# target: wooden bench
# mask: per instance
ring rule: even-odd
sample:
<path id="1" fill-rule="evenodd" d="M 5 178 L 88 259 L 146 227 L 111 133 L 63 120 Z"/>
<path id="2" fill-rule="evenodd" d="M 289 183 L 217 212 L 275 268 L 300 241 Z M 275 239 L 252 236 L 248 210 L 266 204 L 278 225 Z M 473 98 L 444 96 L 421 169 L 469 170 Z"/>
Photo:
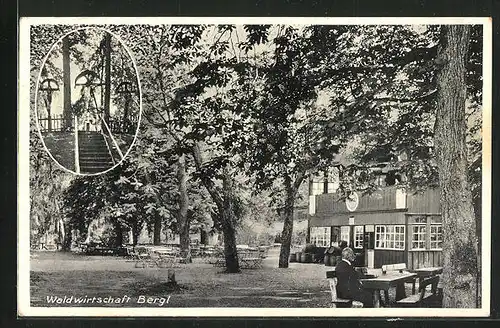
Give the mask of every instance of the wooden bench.
<path id="1" fill-rule="evenodd" d="M 225 267 L 226 265 L 226 263 L 225 258 L 211 258 L 209 261 L 209 263 L 213 265 L 215 267 Z"/>
<path id="2" fill-rule="evenodd" d="M 337 292 L 336 288 L 338 280 L 337 281 L 336 272 L 334 271 L 327 271 L 326 276 L 329 281 L 329 285 L 331 293 L 332 301 L 331 300 L 332 306 L 332 307 L 339 308 L 361 308 L 364 306 L 361 302 L 353 300 L 347 299 L 338 298 L 337 296 Z"/>
<path id="3" fill-rule="evenodd" d="M 429 278 L 424 279 L 422 283 L 419 286 L 419 293 L 410 296 L 400 300 L 396 302 L 396 306 L 401 307 L 421 307 L 427 303 L 426 301 L 433 299 L 431 298 L 438 299 L 439 297 L 438 291 L 438 287 L 440 276 L 434 276 Z M 428 286 L 432 286 L 431 287 L 430 293 L 427 289 Z"/>

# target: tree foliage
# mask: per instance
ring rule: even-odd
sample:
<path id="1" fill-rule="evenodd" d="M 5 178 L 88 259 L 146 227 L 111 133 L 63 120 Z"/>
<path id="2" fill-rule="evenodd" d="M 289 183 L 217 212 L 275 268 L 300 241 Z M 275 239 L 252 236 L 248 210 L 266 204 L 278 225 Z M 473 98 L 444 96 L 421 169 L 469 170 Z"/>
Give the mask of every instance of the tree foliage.
<path id="1" fill-rule="evenodd" d="M 308 176 L 334 167 L 339 175 L 340 190 L 345 196 L 355 189 L 370 192 L 376 188 L 372 167 L 380 161 L 406 174 L 402 184 L 414 189 L 438 186 L 434 128 L 438 92 L 437 77 L 443 65 L 438 55 L 442 27 L 435 25 L 321 25 L 301 26 L 279 25 L 128 25 L 106 27 L 126 42 L 138 66 L 144 102 L 143 123 L 134 151 L 121 167 L 102 177 L 77 179 L 69 191 L 73 199 L 71 216 L 79 223 L 96 216 L 96 209 L 106 210 L 124 225 L 152 223 L 151 218 L 160 217 L 169 227 L 179 230 L 197 220 L 207 222 L 212 218 L 214 227 L 228 233 L 226 238 L 234 238 L 234 230 L 240 219 L 255 211 L 252 194 L 265 198 L 284 224 L 280 267 L 288 267 L 294 212 L 299 190 Z M 481 26 L 473 26 L 466 65 L 469 182 L 476 205 L 480 203 L 481 178 L 482 40 Z M 235 247 L 225 251 L 233 263 L 238 262 Z M 84 190 L 97 190 L 93 196 L 89 193 L 76 198 Z M 44 52 L 36 47 L 32 53 Z"/>

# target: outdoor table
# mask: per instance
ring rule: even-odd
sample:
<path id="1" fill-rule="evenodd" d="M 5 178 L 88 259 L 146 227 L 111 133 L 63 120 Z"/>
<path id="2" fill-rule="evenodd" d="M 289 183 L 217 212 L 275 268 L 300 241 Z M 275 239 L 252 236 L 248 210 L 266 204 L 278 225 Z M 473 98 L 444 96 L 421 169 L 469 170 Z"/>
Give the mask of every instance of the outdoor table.
<path id="1" fill-rule="evenodd" d="M 443 268 L 441 267 L 429 267 L 425 268 L 421 268 L 413 270 L 418 276 L 419 280 L 419 286 L 425 278 L 439 274 L 443 272 Z"/>
<path id="2" fill-rule="evenodd" d="M 242 269 L 243 268 L 261 268 L 262 266 L 262 258 L 258 257 L 256 258 L 246 257 L 242 257 L 240 260 Z"/>
<path id="3" fill-rule="evenodd" d="M 386 301 L 389 302 L 388 291 L 391 287 L 396 287 L 396 301 L 397 301 L 406 297 L 406 295 L 404 283 L 412 280 L 418 276 L 414 273 L 405 273 L 389 272 L 389 273 L 381 275 L 375 278 L 367 279 L 360 279 L 363 288 L 372 291 L 374 307 L 380 307 L 380 291 L 384 290 Z"/>
<path id="4" fill-rule="evenodd" d="M 172 264 L 176 261 L 178 252 L 174 250 L 170 249 L 154 249 L 156 250 L 152 250 L 160 256 L 161 260 L 166 262 Z"/>

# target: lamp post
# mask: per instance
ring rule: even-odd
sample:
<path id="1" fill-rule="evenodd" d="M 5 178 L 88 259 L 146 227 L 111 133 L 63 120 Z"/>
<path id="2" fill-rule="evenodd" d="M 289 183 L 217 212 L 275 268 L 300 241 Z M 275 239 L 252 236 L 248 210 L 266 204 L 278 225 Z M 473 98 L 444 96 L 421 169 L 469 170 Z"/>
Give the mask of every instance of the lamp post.
<path id="1" fill-rule="evenodd" d="M 135 91 L 131 82 L 127 81 L 122 81 L 118 86 L 116 90 L 117 93 L 124 96 L 125 100 L 124 110 L 123 117 L 123 132 L 128 132 L 129 126 L 130 128 L 129 111 L 130 104 L 132 97 L 132 93 L 136 92 Z"/>
<path id="2" fill-rule="evenodd" d="M 46 94 L 45 102 L 47 113 L 47 121 L 48 119 L 47 129 L 50 133 L 52 130 L 52 124 L 51 109 L 52 97 L 52 93 L 59 90 L 59 86 L 56 80 L 49 78 L 47 78 L 42 81 L 40 85 L 39 90 L 45 92 Z"/>

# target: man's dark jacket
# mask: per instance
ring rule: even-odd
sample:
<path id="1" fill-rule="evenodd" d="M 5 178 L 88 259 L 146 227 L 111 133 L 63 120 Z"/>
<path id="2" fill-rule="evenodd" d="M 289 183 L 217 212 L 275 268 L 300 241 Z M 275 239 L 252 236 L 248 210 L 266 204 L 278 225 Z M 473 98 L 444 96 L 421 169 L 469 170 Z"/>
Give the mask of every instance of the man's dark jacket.
<path id="1" fill-rule="evenodd" d="M 348 264 L 346 261 L 342 260 L 336 265 L 335 269 L 337 278 L 337 295 L 339 298 L 352 299 L 357 299 L 359 295 L 365 293 L 362 289 L 361 284 L 359 280 L 358 275 L 353 266 Z"/>

